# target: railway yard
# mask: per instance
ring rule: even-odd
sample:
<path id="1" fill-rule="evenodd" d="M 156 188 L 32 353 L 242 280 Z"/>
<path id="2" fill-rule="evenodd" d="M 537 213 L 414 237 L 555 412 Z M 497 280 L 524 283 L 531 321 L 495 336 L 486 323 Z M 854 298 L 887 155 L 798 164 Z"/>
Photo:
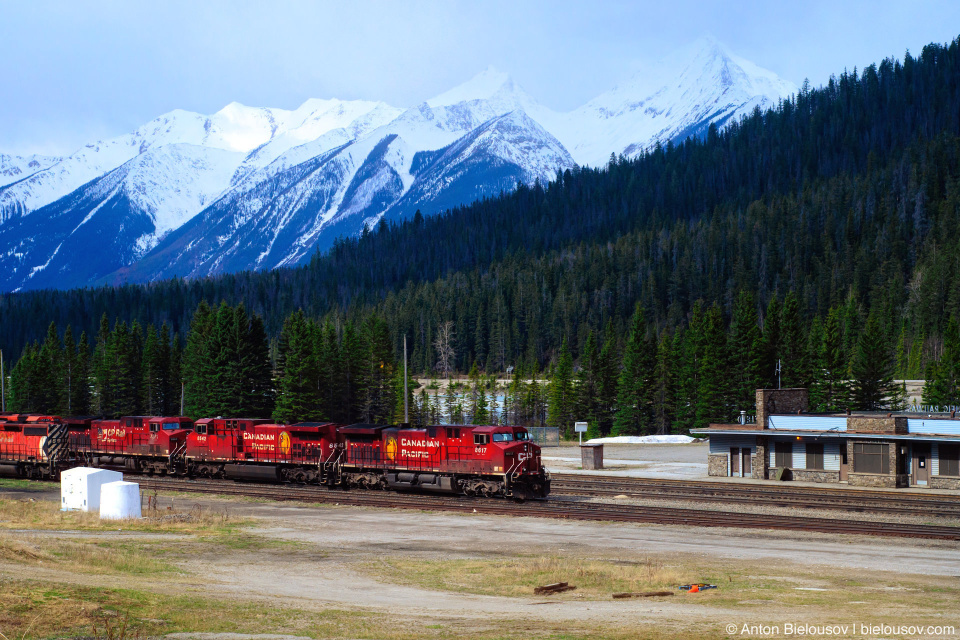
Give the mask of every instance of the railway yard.
<path id="1" fill-rule="evenodd" d="M 60 514 L 56 483 L 0 482 L 0 579 L 13 587 L 0 596 L 0 629 L 44 637 L 92 623 L 129 625 L 148 637 L 248 638 L 277 633 L 292 637 L 379 638 L 585 638 L 822 637 L 823 625 L 852 624 L 848 637 L 960 637 L 960 497 L 944 492 L 870 490 L 790 484 L 752 483 L 555 472 L 550 499 L 524 502 L 375 491 L 344 491 L 316 487 L 138 477 L 147 508 L 144 521 L 110 526 L 80 514 Z M 565 593 L 535 597 L 533 587 L 563 580 L 578 588 Z M 669 590 L 670 596 L 613 600 L 612 593 Z M 715 583 L 718 588 L 693 595 L 679 590 L 679 583 Z M 881 633 L 909 623 L 940 634 Z M 662 447 L 647 457 L 679 458 Z M 785 633 L 804 623 L 810 633 Z"/>

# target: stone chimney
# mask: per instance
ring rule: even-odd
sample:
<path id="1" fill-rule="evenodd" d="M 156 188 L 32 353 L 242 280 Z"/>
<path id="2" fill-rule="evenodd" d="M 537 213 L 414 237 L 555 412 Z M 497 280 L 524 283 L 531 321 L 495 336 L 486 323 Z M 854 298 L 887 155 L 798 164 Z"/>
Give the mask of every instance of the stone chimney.
<path id="1" fill-rule="evenodd" d="M 764 429 L 768 427 L 767 419 L 772 414 L 788 414 L 807 413 L 809 406 L 809 391 L 805 388 L 790 388 L 788 389 L 757 389 L 756 394 L 756 421 L 758 426 Z"/>

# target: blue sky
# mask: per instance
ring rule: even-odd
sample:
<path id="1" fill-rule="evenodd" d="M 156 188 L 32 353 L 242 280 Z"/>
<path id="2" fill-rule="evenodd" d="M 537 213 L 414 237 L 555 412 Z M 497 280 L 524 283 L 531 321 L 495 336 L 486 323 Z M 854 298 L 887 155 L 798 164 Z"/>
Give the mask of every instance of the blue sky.
<path id="1" fill-rule="evenodd" d="M 928 42 L 946 42 L 960 35 L 960 2 L 920 1 L 697 2 L 690 0 L 647 2 L 480 1 L 472 2 L 324 2 L 116 1 L 64 2 L 0 0 L 0 153 L 65 153 L 96 139 L 121 134 L 175 107 L 210 114 L 233 100 L 249 105 L 294 108 L 307 98 L 377 99 L 408 107 L 463 82 L 491 64 L 509 73 L 539 101 L 557 110 L 572 109 L 630 76 L 636 68 L 704 35 L 712 35 L 736 53 L 798 84 L 806 77 L 817 86 L 834 73 L 919 49 Z"/>

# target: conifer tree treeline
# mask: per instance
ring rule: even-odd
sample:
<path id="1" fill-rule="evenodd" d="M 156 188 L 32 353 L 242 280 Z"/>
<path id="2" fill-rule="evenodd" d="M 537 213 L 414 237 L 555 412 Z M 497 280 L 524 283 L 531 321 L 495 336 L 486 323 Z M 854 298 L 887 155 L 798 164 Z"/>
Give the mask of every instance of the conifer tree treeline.
<path id="1" fill-rule="evenodd" d="M 695 304 L 689 326 L 659 333 L 638 304 L 625 335 L 609 324 L 600 335 L 591 331 L 576 362 L 565 341 L 553 366 L 542 375 L 534 363 L 516 368 L 499 410 L 498 386 L 473 363 L 465 399 L 451 382 L 444 400 L 424 394 L 409 399 L 415 425 L 444 420 L 477 424 L 501 421 L 537 426 L 546 424 L 570 432 L 575 420 L 587 420 L 592 435 L 664 434 L 737 419 L 740 411 L 752 412 L 755 388 L 785 385 L 810 387 L 812 410 L 903 408 L 903 392 L 892 382 L 897 366 L 889 347 L 894 337 L 874 312 L 866 316 L 852 297 L 806 328 L 792 294 L 770 303 L 762 315 L 753 294 L 739 291 L 731 318 L 717 305 Z M 300 310 L 288 316 L 272 351 L 260 317 L 222 302 L 215 310 L 202 302 L 195 311 L 182 354 L 179 339 L 167 326 L 143 328 L 103 317 L 92 354 L 85 334 L 75 346 L 69 326 L 62 337 L 52 323 L 43 344 L 28 344 L 11 374 L 10 408 L 14 411 L 108 416 L 179 413 L 181 399 L 189 416 L 271 417 L 280 422 L 317 421 L 387 423 L 402 421 L 402 375 L 385 320 L 372 314 L 359 326 L 310 319 Z M 930 402 L 948 403 L 957 396 L 956 367 L 958 343 L 956 323 L 952 323 L 943 357 L 931 369 Z"/>

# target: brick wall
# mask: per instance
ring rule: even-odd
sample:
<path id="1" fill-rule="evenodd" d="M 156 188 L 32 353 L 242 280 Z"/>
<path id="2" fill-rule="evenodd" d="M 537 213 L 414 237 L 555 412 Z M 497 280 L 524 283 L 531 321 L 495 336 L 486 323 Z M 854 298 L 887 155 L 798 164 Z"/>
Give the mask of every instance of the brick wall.
<path id="1" fill-rule="evenodd" d="M 890 434 L 904 434 L 908 433 L 906 417 L 853 416 L 847 417 L 847 432 Z"/>
<path id="2" fill-rule="evenodd" d="M 931 476 L 928 486 L 935 489 L 945 489 L 960 490 L 960 478 L 945 476 Z"/>
<path id="3" fill-rule="evenodd" d="M 810 482 L 830 482 L 834 483 L 839 482 L 839 471 L 834 471 L 814 470 L 792 469 L 791 472 L 793 481 Z"/>
<path id="4" fill-rule="evenodd" d="M 719 476 L 726 477 L 728 474 L 728 456 L 725 454 L 710 454 L 708 457 L 708 476 Z"/>
<path id="5" fill-rule="evenodd" d="M 758 437 L 754 452 L 752 456 L 752 477 L 756 479 L 766 479 L 769 461 L 766 437 Z"/>
<path id="6" fill-rule="evenodd" d="M 793 388 L 789 389 L 757 389 L 756 394 L 756 400 L 757 424 L 762 428 L 767 428 L 767 417 L 774 414 L 794 414 L 808 411 L 809 403 L 809 391 L 805 388 Z"/>

